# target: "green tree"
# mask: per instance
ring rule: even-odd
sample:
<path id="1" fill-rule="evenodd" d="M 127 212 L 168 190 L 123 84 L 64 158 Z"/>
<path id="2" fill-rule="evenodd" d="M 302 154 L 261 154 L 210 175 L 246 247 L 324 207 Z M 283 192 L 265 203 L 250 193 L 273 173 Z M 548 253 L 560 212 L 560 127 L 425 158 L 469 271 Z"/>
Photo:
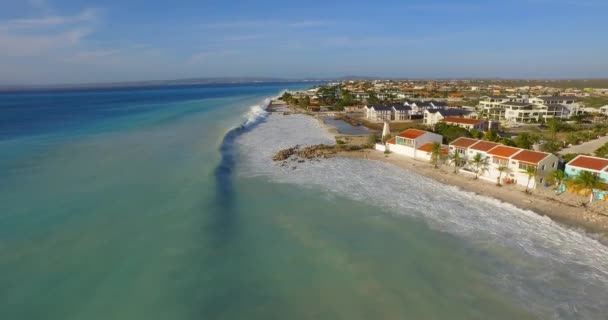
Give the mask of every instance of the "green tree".
<path id="1" fill-rule="evenodd" d="M 561 150 L 562 148 L 562 144 L 556 140 L 551 140 L 553 139 L 546 141 L 543 147 L 543 151 L 550 153 L 555 153 Z"/>
<path id="2" fill-rule="evenodd" d="M 569 153 L 562 156 L 562 161 L 563 159 L 564 163 L 567 163 L 571 161 L 579 155 L 580 154 L 573 153 Z"/>
<path id="3" fill-rule="evenodd" d="M 566 176 L 564 171 L 558 169 L 551 172 L 548 179 L 552 184 L 561 185 L 561 183 L 565 180 Z"/>
<path id="4" fill-rule="evenodd" d="M 499 171 L 499 173 L 497 185 L 501 186 L 501 182 L 502 174 L 508 171 L 510 169 L 506 166 L 504 165 L 500 165 L 497 170 Z"/>
<path id="5" fill-rule="evenodd" d="M 306 96 L 300 99 L 299 100 L 298 105 L 302 108 L 306 109 L 310 104 L 310 98 Z"/>
<path id="6" fill-rule="evenodd" d="M 474 129 L 470 131 L 471 136 L 476 139 L 483 139 L 484 137 L 484 133 L 480 131 Z"/>
<path id="7" fill-rule="evenodd" d="M 377 133 L 371 133 L 368 137 L 368 144 L 371 148 L 372 147 L 379 141 L 379 134 Z"/>
<path id="8" fill-rule="evenodd" d="M 438 168 L 443 159 L 443 152 L 442 147 L 440 143 L 435 142 L 432 144 L 431 155 L 431 160 L 430 160 L 434 167 L 434 168 Z"/>
<path id="9" fill-rule="evenodd" d="M 594 152 L 597 157 L 601 157 L 606 158 L 608 155 L 608 143 L 605 144 L 599 148 L 594 151 L 596 152 Z"/>
<path id="10" fill-rule="evenodd" d="M 479 175 L 484 173 L 484 172 L 488 170 L 489 165 L 488 158 L 483 156 L 479 153 L 477 153 L 470 161 L 476 175 L 474 179 L 478 179 Z"/>
<path id="11" fill-rule="evenodd" d="M 453 165 L 454 167 L 454 173 L 458 173 L 459 169 L 462 165 L 464 161 L 464 159 L 461 154 L 457 152 L 454 152 L 449 155 L 450 165 Z"/>
<path id="12" fill-rule="evenodd" d="M 443 136 L 444 143 L 449 143 L 461 137 L 472 137 L 470 132 L 464 128 L 447 124 L 443 122 L 438 122 L 435 126 L 434 132 L 438 134 Z"/>
<path id="13" fill-rule="evenodd" d="M 578 135 L 579 134 L 573 133 L 569 133 L 571 134 L 568 134 L 565 140 L 568 144 L 574 145 L 578 144 L 578 143 L 580 139 Z"/>
<path id="14" fill-rule="evenodd" d="M 572 181 L 574 185 L 587 190 L 591 190 L 596 187 L 600 184 L 600 180 L 599 176 L 591 172 L 587 171 L 581 171 Z M 593 193 L 591 193 L 590 203 L 592 201 Z"/>
<path id="15" fill-rule="evenodd" d="M 539 138 L 532 135 L 526 132 L 519 134 L 514 140 L 515 143 L 517 147 L 524 149 L 532 149 L 532 147 L 535 143 L 539 141 Z"/>
<path id="16" fill-rule="evenodd" d="M 497 142 L 501 139 L 499 135 L 494 130 L 490 129 L 489 129 L 485 135 L 484 138 L 484 140 L 495 142 Z"/>
<path id="17" fill-rule="evenodd" d="M 532 166 L 527 166 L 525 172 L 528 178 L 528 179 L 525 191 L 526 193 L 529 192 L 529 187 L 531 180 L 537 176 L 537 171 L 536 167 Z"/>

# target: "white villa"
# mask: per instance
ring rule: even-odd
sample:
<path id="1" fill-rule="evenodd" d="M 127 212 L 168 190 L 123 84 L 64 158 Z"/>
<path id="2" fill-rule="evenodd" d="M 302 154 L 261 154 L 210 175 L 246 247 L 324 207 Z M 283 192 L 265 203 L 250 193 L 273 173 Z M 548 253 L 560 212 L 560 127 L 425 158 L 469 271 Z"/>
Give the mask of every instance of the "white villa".
<path id="1" fill-rule="evenodd" d="M 468 162 L 465 166 L 466 170 L 471 171 L 475 171 L 474 166 L 470 162 L 478 153 L 487 164 L 486 169 L 479 173 L 479 178 L 495 183 L 500 177 L 503 184 L 513 183 L 524 187 L 528 185 L 528 178 L 527 167 L 533 167 L 536 171 L 536 177 L 530 179 L 529 188 L 535 188 L 537 183 L 543 183 L 552 171 L 557 169 L 559 159 L 553 154 L 506 146 L 491 142 L 467 138 L 459 138 L 450 143 L 449 148 L 451 154 L 459 153 L 462 157 L 461 165 Z M 505 167 L 503 173 L 498 169 L 501 167 Z"/>
<path id="2" fill-rule="evenodd" d="M 565 119 L 569 118 L 571 114 L 576 114 L 579 110 L 579 106 L 575 101 L 573 97 L 555 96 L 542 96 L 531 98 L 524 96 L 486 96 L 482 97 L 478 108 L 483 111 L 489 119 L 496 120 L 504 120 L 515 123 L 523 123 L 538 122 L 542 120 L 547 120 L 552 118 Z"/>
<path id="3" fill-rule="evenodd" d="M 437 134 L 426 131 L 414 129 L 408 129 L 395 137 L 387 141 L 385 145 L 386 149 L 393 153 L 407 156 L 413 158 L 423 160 L 430 160 L 430 153 L 433 143 L 437 143 L 441 144 L 443 139 L 442 136 Z"/>
<path id="4" fill-rule="evenodd" d="M 447 124 L 456 126 L 464 128 L 468 130 L 486 131 L 490 129 L 497 130 L 499 125 L 499 122 L 488 121 L 484 119 L 472 119 L 456 117 L 446 117 L 440 121 Z"/>
<path id="5" fill-rule="evenodd" d="M 392 106 L 384 105 L 367 105 L 364 107 L 366 115 L 366 119 L 375 122 L 381 122 L 388 121 L 392 120 L 393 116 L 392 115 L 393 111 Z"/>
<path id="6" fill-rule="evenodd" d="M 448 117 L 459 117 L 473 119 L 477 118 L 478 114 L 475 112 L 469 110 L 463 109 L 449 108 L 451 109 L 444 109 L 424 110 L 424 118 L 423 123 L 428 126 L 433 126 L 437 123 Z"/>
<path id="7" fill-rule="evenodd" d="M 416 101 L 418 102 L 410 101 L 406 101 L 404 105 L 409 106 L 412 108 L 412 114 L 423 115 L 425 110 L 439 110 L 446 109 L 448 108 L 448 104 L 444 102 L 432 101 Z"/>
<path id="8" fill-rule="evenodd" d="M 371 121 L 376 122 L 391 121 L 389 120 L 400 121 L 411 120 L 412 111 L 412 107 L 406 105 L 396 104 L 392 105 L 370 105 L 365 107 L 366 118 Z"/>

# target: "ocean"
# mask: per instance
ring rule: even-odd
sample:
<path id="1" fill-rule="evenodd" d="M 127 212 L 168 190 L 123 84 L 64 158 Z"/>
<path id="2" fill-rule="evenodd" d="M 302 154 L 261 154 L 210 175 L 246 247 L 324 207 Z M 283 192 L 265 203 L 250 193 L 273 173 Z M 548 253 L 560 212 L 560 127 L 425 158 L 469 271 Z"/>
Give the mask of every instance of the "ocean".
<path id="1" fill-rule="evenodd" d="M 279 166 L 270 160 L 276 150 L 297 144 L 332 143 L 333 139 L 314 119 L 300 115 L 267 114 L 264 110 L 270 98 L 287 89 L 305 88 L 311 84 L 276 83 L 105 90 L 43 91 L 0 94 L 0 319 L 566 319 L 605 319 L 608 312 L 608 249 L 586 233 L 561 226 L 544 217 L 434 181 L 387 164 L 363 160 L 338 158 Z"/>

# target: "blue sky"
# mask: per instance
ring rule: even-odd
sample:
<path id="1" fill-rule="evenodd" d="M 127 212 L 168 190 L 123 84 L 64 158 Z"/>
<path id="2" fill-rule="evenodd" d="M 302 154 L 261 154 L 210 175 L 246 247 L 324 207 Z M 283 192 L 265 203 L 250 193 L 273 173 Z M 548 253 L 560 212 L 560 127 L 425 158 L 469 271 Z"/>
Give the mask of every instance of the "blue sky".
<path id="1" fill-rule="evenodd" d="M 8 0 L 0 11 L 0 84 L 33 84 L 122 81 L 220 76 L 263 76 L 296 78 L 329 77 L 348 75 L 420 78 L 432 77 L 583 78 L 608 77 L 608 21 L 605 17 L 608 7 L 607 0 L 403 1 L 227 1 L 187 0 L 179 1 L 112 0 L 98 1 L 53 0 Z"/>

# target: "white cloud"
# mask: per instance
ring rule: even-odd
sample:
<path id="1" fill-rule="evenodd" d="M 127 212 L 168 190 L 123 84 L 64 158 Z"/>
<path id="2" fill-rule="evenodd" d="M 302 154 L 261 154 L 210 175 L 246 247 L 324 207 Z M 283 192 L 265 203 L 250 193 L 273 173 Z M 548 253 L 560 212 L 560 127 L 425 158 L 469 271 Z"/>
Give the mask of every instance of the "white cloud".
<path id="1" fill-rule="evenodd" d="M 0 48 L 1 46 L 0 56 L 31 55 L 43 54 L 54 49 L 72 47 L 78 44 L 88 35 L 92 32 L 94 26 L 98 20 L 98 10 L 94 9 L 86 9 L 75 15 L 50 15 L 33 18 L 25 18 L 0 21 Z M 42 5 L 43 1 L 37 4 Z"/>

